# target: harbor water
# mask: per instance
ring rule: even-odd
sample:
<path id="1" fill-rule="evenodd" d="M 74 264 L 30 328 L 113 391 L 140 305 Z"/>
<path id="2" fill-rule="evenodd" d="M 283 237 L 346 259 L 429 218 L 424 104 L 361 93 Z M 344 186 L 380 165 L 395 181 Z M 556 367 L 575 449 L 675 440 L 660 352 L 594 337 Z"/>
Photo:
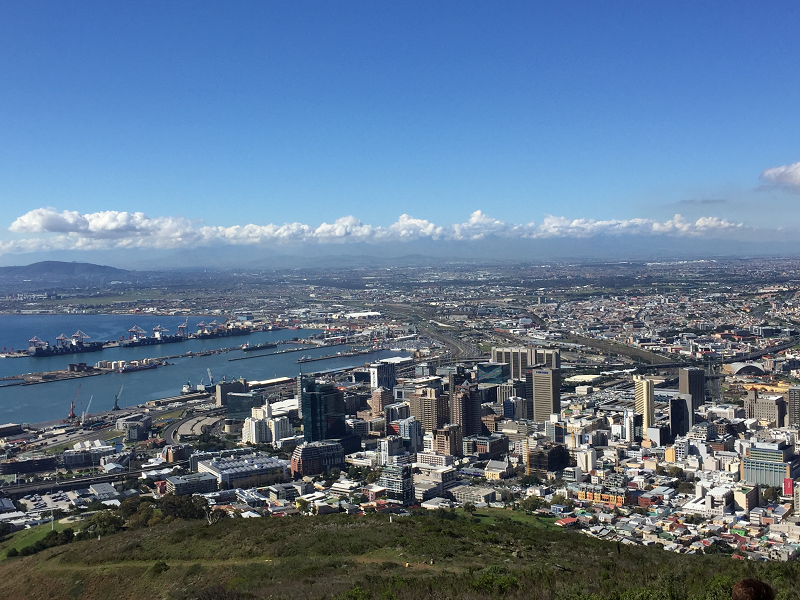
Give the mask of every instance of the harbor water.
<path id="1" fill-rule="evenodd" d="M 83 411 L 92 397 L 91 412 L 109 411 L 114 405 L 114 397 L 125 384 L 118 402 L 121 408 L 152 400 L 179 395 L 183 385 L 190 381 L 193 385 L 208 381 L 207 369 L 211 370 L 215 380 L 243 377 L 249 380 L 260 380 L 283 376 L 294 377 L 299 371 L 312 372 L 355 366 L 402 353 L 384 350 L 353 357 L 337 357 L 299 365 L 297 361 L 301 356 L 316 357 L 347 350 L 346 346 L 314 348 L 304 346 L 301 351 L 273 354 L 277 351 L 296 347 L 288 344 L 280 344 L 276 349 L 244 353 L 239 347 L 246 342 L 253 344 L 308 337 L 316 331 L 299 329 L 258 332 L 249 335 L 186 341 L 178 343 L 129 348 L 111 348 L 96 352 L 41 358 L 16 358 L 0 359 L 0 377 L 36 372 L 65 369 L 68 363 L 84 362 L 94 364 L 101 360 L 135 360 L 143 358 L 168 356 L 235 347 L 232 351 L 192 357 L 186 356 L 168 359 L 171 364 L 154 369 L 127 373 L 114 372 L 102 375 L 30 385 L 0 386 L 0 422 L 33 423 L 65 418 L 80 386 L 76 413 Z M 0 315 L 0 346 L 12 347 L 8 340 L 24 337 L 26 342 L 34 335 L 52 342 L 59 333 L 70 335 L 79 328 L 95 340 L 116 339 L 135 324 L 149 331 L 159 323 L 173 332 L 186 317 L 141 317 L 137 315 L 31 316 Z M 189 325 L 194 325 L 201 318 L 192 318 Z M 47 321 L 48 330 L 38 319 Z M 248 357 L 245 361 L 229 359 Z M 30 328 L 22 334 L 22 326 Z M 68 325 L 58 319 L 68 319 Z"/>

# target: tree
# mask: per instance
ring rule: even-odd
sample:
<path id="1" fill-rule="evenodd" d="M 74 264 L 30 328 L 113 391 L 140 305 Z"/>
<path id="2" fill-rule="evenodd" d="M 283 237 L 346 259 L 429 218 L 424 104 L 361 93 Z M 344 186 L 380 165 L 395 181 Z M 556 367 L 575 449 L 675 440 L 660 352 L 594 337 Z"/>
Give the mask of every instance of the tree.
<path id="1" fill-rule="evenodd" d="M 302 498 L 297 498 L 295 502 L 295 505 L 298 510 L 302 513 L 306 513 L 308 509 L 308 501 Z"/>
<path id="2" fill-rule="evenodd" d="M 684 479 L 685 474 L 683 470 L 679 467 L 673 465 L 668 471 L 669 476 L 680 479 Z"/>
<path id="3" fill-rule="evenodd" d="M 471 515 L 477 510 L 475 504 L 471 502 L 466 502 L 463 507 L 463 510 Z"/>
<path id="4" fill-rule="evenodd" d="M 779 488 L 775 487 L 766 487 L 762 493 L 762 497 L 765 503 L 773 503 L 777 501 L 779 496 Z"/>

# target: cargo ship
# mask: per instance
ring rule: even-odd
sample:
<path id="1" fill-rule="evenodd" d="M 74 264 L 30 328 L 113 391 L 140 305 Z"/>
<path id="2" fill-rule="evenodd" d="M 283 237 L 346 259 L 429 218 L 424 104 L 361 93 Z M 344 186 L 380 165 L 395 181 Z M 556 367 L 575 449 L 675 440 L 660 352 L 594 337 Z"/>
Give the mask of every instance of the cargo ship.
<path id="1" fill-rule="evenodd" d="M 127 339 L 120 340 L 119 347 L 136 347 L 182 342 L 186 339 L 186 329 L 188 322 L 188 318 L 185 323 L 178 327 L 178 333 L 175 335 L 168 335 L 169 331 L 160 324 L 153 328 L 153 335 L 148 337 L 145 330 L 135 325 L 128 330 L 129 336 Z"/>
<path id="2" fill-rule="evenodd" d="M 76 333 L 68 337 L 63 333 L 56 338 L 56 345 L 50 345 L 50 343 L 42 340 L 36 336 L 29 340 L 28 356 L 33 357 L 44 357 L 100 351 L 104 348 L 103 342 L 88 342 L 89 336 L 79 329 Z"/>
<path id="3" fill-rule="evenodd" d="M 251 351 L 255 351 L 269 349 L 275 349 L 278 345 L 277 343 L 269 342 L 264 343 L 255 344 L 255 345 L 247 343 L 242 346 L 242 351 L 247 352 Z"/>
<path id="4" fill-rule="evenodd" d="M 153 364 L 135 365 L 127 364 L 117 369 L 121 373 L 134 372 L 138 371 L 154 369 L 158 367 L 158 364 Z"/>

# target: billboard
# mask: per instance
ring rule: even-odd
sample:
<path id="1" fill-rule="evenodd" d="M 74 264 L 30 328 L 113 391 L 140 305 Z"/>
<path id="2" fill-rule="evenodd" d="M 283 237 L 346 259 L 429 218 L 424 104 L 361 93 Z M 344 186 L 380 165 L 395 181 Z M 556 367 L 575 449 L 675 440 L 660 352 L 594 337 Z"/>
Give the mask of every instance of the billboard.
<path id="1" fill-rule="evenodd" d="M 794 490 L 794 481 L 790 478 L 783 478 L 783 496 L 793 496 Z"/>

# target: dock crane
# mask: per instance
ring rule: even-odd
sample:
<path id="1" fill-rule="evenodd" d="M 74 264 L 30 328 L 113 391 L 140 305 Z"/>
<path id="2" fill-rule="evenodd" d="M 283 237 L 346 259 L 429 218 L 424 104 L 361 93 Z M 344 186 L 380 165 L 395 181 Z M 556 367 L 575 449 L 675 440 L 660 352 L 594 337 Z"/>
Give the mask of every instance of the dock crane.
<path id="1" fill-rule="evenodd" d="M 81 420 L 81 426 L 83 427 L 86 422 L 86 418 L 88 417 L 90 407 L 93 399 L 93 394 L 90 398 L 89 402 L 88 402 L 86 410 L 82 413 Z"/>
<path id="2" fill-rule="evenodd" d="M 111 411 L 117 411 L 121 410 L 119 406 L 118 405 L 118 400 L 122 393 L 124 386 L 124 381 L 117 395 L 115 395 L 115 399 L 114 406 Z"/>
<path id="3" fill-rule="evenodd" d="M 209 377 L 209 385 L 213 386 L 214 385 L 214 381 L 212 373 L 210 369 L 211 368 L 207 368 L 207 372 Z"/>
<path id="4" fill-rule="evenodd" d="M 73 421 L 77 418 L 74 410 L 80 393 L 81 386 L 79 383 L 75 397 L 71 402 L 70 411 L 67 417 L 64 421 L 65 423 Z"/>
<path id="5" fill-rule="evenodd" d="M 186 317 L 186 319 L 182 324 L 177 327 L 177 335 L 181 337 L 187 337 L 189 317 Z"/>

